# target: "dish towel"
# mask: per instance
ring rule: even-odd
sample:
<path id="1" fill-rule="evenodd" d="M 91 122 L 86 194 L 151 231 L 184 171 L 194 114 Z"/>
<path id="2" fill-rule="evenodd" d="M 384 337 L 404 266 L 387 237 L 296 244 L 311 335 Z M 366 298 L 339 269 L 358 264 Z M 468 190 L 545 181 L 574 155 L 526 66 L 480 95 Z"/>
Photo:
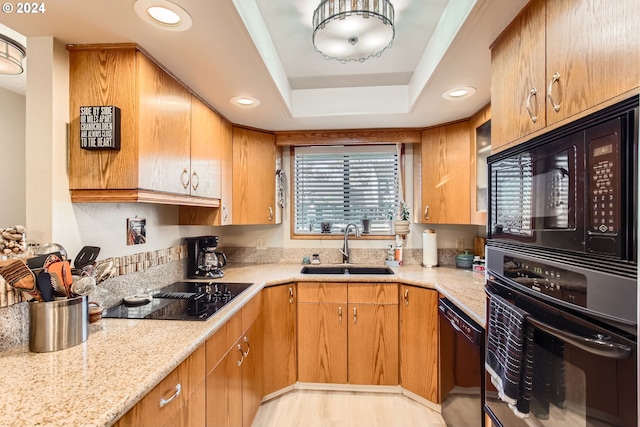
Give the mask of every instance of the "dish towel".
<path id="1" fill-rule="evenodd" d="M 526 320 L 528 313 L 513 305 L 497 295 L 492 295 L 490 299 L 487 338 L 487 343 L 485 368 L 490 375 L 492 383 L 496 387 L 500 399 L 508 403 L 513 412 L 520 418 L 527 418 L 529 413 L 533 373 L 533 339 L 534 329 Z"/>

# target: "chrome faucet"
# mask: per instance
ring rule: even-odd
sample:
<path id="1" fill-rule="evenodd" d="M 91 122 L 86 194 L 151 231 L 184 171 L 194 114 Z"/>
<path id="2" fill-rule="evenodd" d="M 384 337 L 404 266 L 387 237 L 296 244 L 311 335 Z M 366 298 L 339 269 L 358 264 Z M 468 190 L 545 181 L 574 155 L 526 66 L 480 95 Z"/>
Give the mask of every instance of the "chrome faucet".
<path id="1" fill-rule="evenodd" d="M 360 237 L 360 231 L 358 227 L 355 223 L 349 223 L 344 230 L 344 238 L 343 249 L 339 249 L 343 257 L 343 263 L 345 264 L 349 263 L 350 255 L 348 240 L 349 229 L 353 226 L 354 230 L 355 237 Z"/>

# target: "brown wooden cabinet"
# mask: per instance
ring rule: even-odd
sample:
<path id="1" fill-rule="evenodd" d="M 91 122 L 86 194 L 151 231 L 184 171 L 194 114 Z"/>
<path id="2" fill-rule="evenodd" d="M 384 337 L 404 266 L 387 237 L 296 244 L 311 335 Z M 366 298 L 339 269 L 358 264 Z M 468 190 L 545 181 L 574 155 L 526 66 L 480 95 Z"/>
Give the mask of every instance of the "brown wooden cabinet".
<path id="1" fill-rule="evenodd" d="M 299 329 L 298 334 L 298 379 L 302 382 L 336 383 L 341 384 L 398 385 L 398 313 L 397 284 L 331 283 L 311 282 L 298 284 L 299 299 L 298 308 Z"/>
<path id="2" fill-rule="evenodd" d="M 427 129 L 422 132 L 422 144 L 414 144 L 414 220 L 419 223 L 432 224 L 470 224 L 470 170 L 469 166 L 470 152 L 470 129 L 469 120 Z"/>
<path id="3" fill-rule="evenodd" d="M 224 120 L 199 99 L 191 95 L 191 127 L 190 150 L 190 169 L 191 173 L 190 184 L 190 194 L 196 196 L 220 199 L 221 195 L 222 140 L 220 136 Z"/>
<path id="4" fill-rule="evenodd" d="M 207 373 L 206 392 L 206 427 L 225 427 L 250 426 L 262 399 L 262 320 L 262 295 L 260 293 L 249 302 L 206 342 L 206 369 Z"/>
<path id="5" fill-rule="evenodd" d="M 400 383 L 403 388 L 435 403 L 439 403 L 438 374 L 438 291 L 405 285 L 400 285 L 400 311 L 399 315 L 400 323 Z"/>
<path id="6" fill-rule="evenodd" d="M 534 132 L 576 116 L 640 86 L 640 19 L 640 3 L 635 0 L 622 0 L 612 5 L 604 0 L 533 0 L 497 39 L 492 49 L 492 105 L 493 113 L 492 145 L 494 153 L 507 145 Z"/>
<path id="7" fill-rule="evenodd" d="M 275 134 L 233 126 L 233 191 L 232 198 L 233 224 L 237 225 L 256 224 L 279 224 L 282 220 L 282 210 L 276 201 L 276 170 L 281 169 L 282 155 L 281 148 L 275 145 Z"/>
<path id="8" fill-rule="evenodd" d="M 119 427 L 132 426 L 140 427 L 173 426 L 198 427 L 204 425 L 205 421 L 204 390 L 205 386 L 205 349 L 202 345 L 188 358 L 168 375 L 137 404 L 116 422 L 115 426 Z"/>
<path id="9" fill-rule="evenodd" d="M 263 391 L 265 396 L 295 384 L 297 377 L 297 313 L 296 284 L 291 283 L 268 287 L 262 290 L 263 296 L 263 376 L 264 380 Z"/>
<path id="10" fill-rule="evenodd" d="M 138 201 L 199 206 L 219 206 L 219 201 L 213 189 L 218 184 L 207 182 L 211 164 L 215 166 L 216 158 L 206 158 L 212 151 L 199 139 L 194 145 L 194 164 L 192 165 L 191 129 L 192 125 L 192 95 L 186 88 L 132 44 L 122 45 L 108 45 L 70 46 L 70 156 L 69 179 L 72 202 L 129 202 Z M 87 150 L 80 147 L 81 124 L 80 119 L 80 107 L 113 105 L 121 109 L 121 150 Z M 200 129 L 200 120 L 196 117 L 196 128 Z"/>
<path id="11" fill-rule="evenodd" d="M 486 225 L 487 221 L 488 195 L 488 175 L 487 158 L 491 150 L 491 106 L 486 106 L 470 118 L 470 136 L 471 140 L 470 155 L 471 160 L 470 169 L 471 173 L 470 180 L 470 192 L 471 196 L 470 205 L 470 223 L 478 225 Z"/>

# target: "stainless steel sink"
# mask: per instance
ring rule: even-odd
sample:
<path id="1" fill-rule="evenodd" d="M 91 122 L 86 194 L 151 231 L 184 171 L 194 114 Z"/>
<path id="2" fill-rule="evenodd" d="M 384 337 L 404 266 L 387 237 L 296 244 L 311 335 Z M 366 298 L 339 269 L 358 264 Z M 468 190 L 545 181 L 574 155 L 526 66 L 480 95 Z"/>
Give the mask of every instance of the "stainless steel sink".
<path id="1" fill-rule="evenodd" d="M 318 274 L 341 275 L 349 274 L 362 275 L 393 275 L 394 271 L 390 268 L 385 266 L 363 266 L 341 265 L 329 265 L 325 266 L 304 266 L 301 271 L 301 274 Z"/>

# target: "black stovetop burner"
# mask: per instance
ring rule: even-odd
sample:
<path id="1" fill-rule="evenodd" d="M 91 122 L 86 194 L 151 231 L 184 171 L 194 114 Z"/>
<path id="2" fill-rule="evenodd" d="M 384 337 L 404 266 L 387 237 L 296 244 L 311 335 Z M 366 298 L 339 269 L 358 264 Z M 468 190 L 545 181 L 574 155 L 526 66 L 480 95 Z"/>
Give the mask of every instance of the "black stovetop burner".
<path id="1" fill-rule="evenodd" d="M 252 285 L 252 283 L 205 282 L 177 282 L 150 293 L 154 297 L 147 304 L 141 305 L 129 306 L 124 303 L 110 308 L 104 311 L 103 317 L 111 318 L 151 319 L 174 320 L 206 320 L 243 291 Z"/>

